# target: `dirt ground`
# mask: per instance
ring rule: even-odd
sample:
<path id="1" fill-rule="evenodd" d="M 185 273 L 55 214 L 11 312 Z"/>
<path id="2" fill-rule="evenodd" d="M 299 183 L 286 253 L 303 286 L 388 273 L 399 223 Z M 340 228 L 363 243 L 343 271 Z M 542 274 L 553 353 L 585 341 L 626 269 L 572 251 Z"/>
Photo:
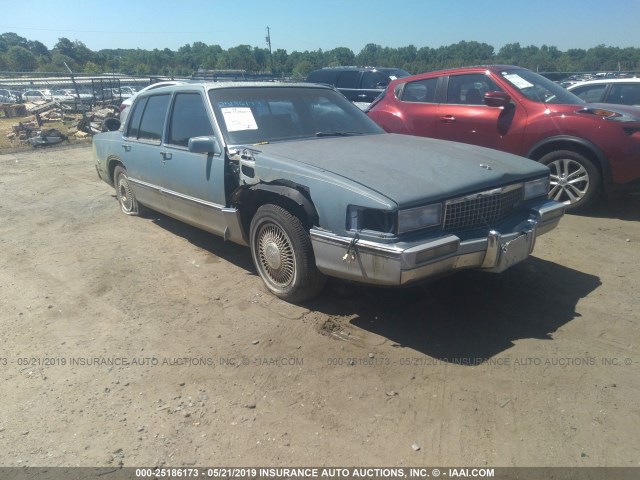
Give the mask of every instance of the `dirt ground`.
<path id="1" fill-rule="evenodd" d="M 345 287 L 337 283 L 304 307 L 288 304 L 267 293 L 253 267 L 248 250 L 160 215 L 134 219 L 121 214 L 113 190 L 96 177 L 89 146 L 0 154 L 0 444 L 0 466 L 443 466 L 640 466 L 639 347 L 640 294 L 640 197 L 605 203 L 589 216 L 566 215 L 559 228 L 538 240 L 534 257 L 499 276 L 468 272 L 408 290 Z"/>

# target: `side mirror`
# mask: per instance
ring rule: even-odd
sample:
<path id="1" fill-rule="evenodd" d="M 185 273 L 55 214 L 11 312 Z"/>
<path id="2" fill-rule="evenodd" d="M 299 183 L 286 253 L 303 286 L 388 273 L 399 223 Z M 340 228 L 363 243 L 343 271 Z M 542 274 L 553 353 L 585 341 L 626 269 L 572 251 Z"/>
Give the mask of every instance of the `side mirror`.
<path id="1" fill-rule="evenodd" d="M 212 136 L 204 136 L 202 137 L 193 137 L 189 139 L 188 144 L 188 151 L 195 153 L 212 153 L 219 156 L 222 152 L 221 148 L 216 137 Z"/>
<path id="2" fill-rule="evenodd" d="M 496 91 L 492 91 L 484 94 L 484 103 L 491 107 L 505 107 L 511 103 L 511 97 L 507 94 L 503 92 Z"/>
<path id="3" fill-rule="evenodd" d="M 120 128 L 121 124 L 120 120 L 116 118 L 110 117 L 109 118 L 105 118 L 102 124 L 102 132 L 116 131 Z"/>

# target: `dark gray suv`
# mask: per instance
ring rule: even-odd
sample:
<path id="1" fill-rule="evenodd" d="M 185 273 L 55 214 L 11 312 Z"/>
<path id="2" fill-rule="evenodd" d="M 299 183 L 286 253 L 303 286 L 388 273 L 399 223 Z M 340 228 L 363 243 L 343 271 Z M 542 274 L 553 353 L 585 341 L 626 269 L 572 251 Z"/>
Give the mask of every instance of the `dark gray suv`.
<path id="1" fill-rule="evenodd" d="M 390 81 L 411 75 L 402 69 L 394 68 L 362 67 L 327 67 L 325 68 L 313 71 L 309 74 L 306 81 L 312 83 L 317 83 L 330 85 L 335 87 L 352 102 L 359 102 L 370 103 L 381 93 L 382 93 Z"/>

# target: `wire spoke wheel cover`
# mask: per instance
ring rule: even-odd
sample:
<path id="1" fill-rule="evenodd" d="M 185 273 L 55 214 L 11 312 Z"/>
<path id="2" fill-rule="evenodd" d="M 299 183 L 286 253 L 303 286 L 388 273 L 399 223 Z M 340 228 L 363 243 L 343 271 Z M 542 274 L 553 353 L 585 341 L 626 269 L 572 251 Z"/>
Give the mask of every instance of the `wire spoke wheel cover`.
<path id="1" fill-rule="evenodd" d="M 131 189 L 129 183 L 124 175 L 120 175 L 118 179 L 117 190 L 117 195 L 123 209 L 124 213 L 131 212 L 133 206 Z"/>
<path id="2" fill-rule="evenodd" d="M 317 268 L 309 233 L 299 218 L 281 206 L 270 204 L 265 204 L 258 208 L 251 221 L 250 228 L 250 243 L 253 260 L 259 274 L 268 290 L 282 299 L 293 302 L 299 302 L 310 299 L 320 293 L 324 286 L 326 278 Z"/>
<path id="3" fill-rule="evenodd" d="M 258 257 L 262 269 L 269 277 L 273 283 L 280 287 L 286 287 L 292 283 L 295 279 L 296 269 L 296 262 L 291 241 L 283 230 L 277 224 L 265 224 L 260 228 L 257 239 L 258 245 Z"/>
<path id="4" fill-rule="evenodd" d="M 123 167 L 119 166 L 114 169 L 114 181 L 117 198 L 122 210 L 125 214 L 134 216 L 138 215 L 143 211 L 143 207 L 138 204 L 126 174 L 126 171 Z"/>

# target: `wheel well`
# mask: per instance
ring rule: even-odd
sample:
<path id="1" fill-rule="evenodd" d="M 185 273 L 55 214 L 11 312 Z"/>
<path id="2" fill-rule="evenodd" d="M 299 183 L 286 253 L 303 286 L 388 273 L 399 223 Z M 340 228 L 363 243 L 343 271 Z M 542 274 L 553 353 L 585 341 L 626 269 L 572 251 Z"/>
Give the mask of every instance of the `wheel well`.
<path id="1" fill-rule="evenodd" d="M 593 150 L 586 146 L 579 143 L 565 140 L 561 141 L 551 142 L 538 147 L 529 154 L 529 158 L 538 161 L 547 154 L 555 151 L 564 150 L 571 151 L 579 154 L 591 161 L 598 170 L 602 178 L 603 174 L 603 169 L 599 158 Z"/>
<path id="2" fill-rule="evenodd" d="M 234 194 L 233 203 L 242 207 L 240 208 L 243 228 L 248 237 L 251 222 L 256 212 L 262 205 L 269 204 L 277 205 L 283 208 L 300 219 L 304 227 L 307 231 L 311 229 L 314 224 L 317 224 L 318 218 L 315 208 L 309 199 L 297 190 L 289 187 L 278 187 L 288 193 L 293 193 L 293 195 L 286 196 L 276 191 L 260 189 L 244 189 Z"/>
<path id="3" fill-rule="evenodd" d="M 110 162 L 108 167 L 109 177 L 110 180 L 112 185 L 115 185 L 114 172 L 116 167 L 120 166 L 123 168 L 125 168 L 123 164 L 119 161 L 115 160 Z"/>

